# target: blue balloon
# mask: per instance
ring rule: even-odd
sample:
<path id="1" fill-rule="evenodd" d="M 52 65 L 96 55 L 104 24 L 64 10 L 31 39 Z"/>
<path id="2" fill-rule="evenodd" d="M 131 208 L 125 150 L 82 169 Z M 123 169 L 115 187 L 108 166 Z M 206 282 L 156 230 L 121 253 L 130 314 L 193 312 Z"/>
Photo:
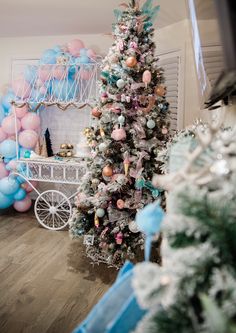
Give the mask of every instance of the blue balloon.
<path id="1" fill-rule="evenodd" d="M 64 79 L 62 80 L 54 80 L 52 84 L 52 95 L 54 95 L 58 100 L 63 101 L 68 101 L 74 99 L 74 98 L 78 93 L 78 87 L 76 81 L 75 81 L 72 79 Z"/>
<path id="2" fill-rule="evenodd" d="M 20 184 L 25 183 L 25 179 L 23 177 L 19 176 L 17 176 L 17 180 L 19 183 Z"/>
<path id="3" fill-rule="evenodd" d="M 5 112 L 3 107 L 0 103 L 0 126 L 5 116 Z"/>
<path id="4" fill-rule="evenodd" d="M 90 60 L 88 56 L 86 55 L 82 56 L 80 56 L 77 61 L 79 64 L 86 64 L 90 62 Z"/>
<path id="5" fill-rule="evenodd" d="M 25 80 L 32 84 L 35 80 L 37 76 L 37 67 L 33 65 L 27 65 L 25 68 L 24 72 L 24 76 Z"/>
<path id="6" fill-rule="evenodd" d="M 7 162 L 7 159 L 11 159 L 16 157 L 17 154 L 16 149 L 16 142 L 13 140 L 8 139 L 0 143 L 0 154 L 4 157 L 4 161 L 6 158 L 6 163 L 8 163 L 9 161 Z"/>
<path id="7" fill-rule="evenodd" d="M 11 108 L 11 102 L 12 100 L 16 100 L 16 96 L 15 95 L 12 91 L 8 91 L 6 95 L 2 97 L 2 103 L 3 108 L 4 106 L 5 114 L 8 114 L 10 112 Z"/>
<path id="8" fill-rule="evenodd" d="M 70 66 L 68 71 L 68 75 L 70 79 L 73 79 L 76 72 L 76 67 L 77 66 L 73 65 L 71 66 Z"/>
<path id="9" fill-rule="evenodd" d="M 19 190 L 20 186 L 19 182 L 17 181 L 16 177 L 12 176 L 8 176 L 10 177 L 5 177 L 0 180 L 0 192 L 1 192 L 6 195 L 12 195 L 16 193 Z"/>
<path id="10" fill-rule="evenodd" d="M 27 193 L 24 189 L 21 188 L 15 193 L 14 198 L 15 200 L 19 201 L 24 199 L 25 198 Z"/>
<path id="11" fill-rule="evenodd" d="M 56 52 L 61 52 L 61 46 L 59 45 L 55 45 L 57 46 L 54 46 L 53 50 Z"/>
<path id="12" fill-rule="evenodd" d="M 9 207 L 13 204 L 14 200 L 14 198 L 10 196 L 7 196 L 0 192 L 0 209 L 5 209 Z"/>
<path id="13" fill-rule="evenodd" d="M 44 64 L 54 64 L 56 63 L 57 55 L 58 57 L 58 52 L 57 52 L 53 49 L 48 49 L 44 51 L 40 60 L 41 63 Z"/>

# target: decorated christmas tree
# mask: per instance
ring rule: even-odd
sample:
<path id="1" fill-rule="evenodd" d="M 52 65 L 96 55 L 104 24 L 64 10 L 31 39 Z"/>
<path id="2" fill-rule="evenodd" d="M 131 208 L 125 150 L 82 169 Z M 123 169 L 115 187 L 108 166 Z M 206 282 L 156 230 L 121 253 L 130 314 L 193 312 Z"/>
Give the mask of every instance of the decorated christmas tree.
<path id="1" fill-rule="evenodd" d="M 88 162 L 86 175 L 82 178 L 73 216 L 70 222 L 70 230 L 72 237 L 79 237 L 85 234 L 85 244 L 87 241 L 87 255 L 96 262 L 104 262 L 117 267 L 127 258 L 134 258 L 137 249 L 143 248 L 143 236 L 139 231 L 134 221 L 137 210 L 161 196 L 162 192 L 152 186 L 151 180 L 154 174 L 160 172 L 160 163 L 155 159 L 158 151 L 164 146 L 169 137 L 168 104 L 165 97 L 166 91 L 164 84 L 163 70 L 158 66 L 158 60 L 155 54 L 155 44 L 153 40 L 154 31 L 153 22 L 158 10 L 158 6 L 153 6 L 153 0 L 147 0 L 141 7 L 138 1 L 132 0 L 129 5 L 122 3 L 123 10 L 115 10 L 116 22 L 113 26 L 113 34 L 114 42 L 103 62 L 100 84 L 101 99 L 92 111 L 92 116 L 98 120 L 93 128 L 84 129 L 94 157 Z"/>
<path id="2" fill-rule="evenodd" d="M 202 125 L 193 137 L 191 132 L 187 141 L 187 132 L 181 134 L 172 147 L 175 155 L 177 150 L 182 151 L 182 167 L 178 162 L 179 168 L 167 175 L 155 177 L 154 184 L 165 187 L 169 190 L 167 201 L 168 210 L 162 229 L 165 240 L 162 245 L 163 265 L 162 267 L 150 262 L 139 264 L 135 267 L 133 285 L 140 304 L 149 311 L 145 318 L 140 322 L 135 332 L 155 333 L 153 332 L 166 333 L 178 332 L 183 333 L 236 333 L 236 268 L 235 264 L 236 252 L 236 132 L 229 130 L 218 130 L 218 126 L 207 127 Z M 139 212 L 139 218 L 147 222 L 145 210 Z M 194 142 L 198 137 L 198 144 L 193 151 L 189 142 Z M 170 148 L 170 158 L 172 154 Z"/>

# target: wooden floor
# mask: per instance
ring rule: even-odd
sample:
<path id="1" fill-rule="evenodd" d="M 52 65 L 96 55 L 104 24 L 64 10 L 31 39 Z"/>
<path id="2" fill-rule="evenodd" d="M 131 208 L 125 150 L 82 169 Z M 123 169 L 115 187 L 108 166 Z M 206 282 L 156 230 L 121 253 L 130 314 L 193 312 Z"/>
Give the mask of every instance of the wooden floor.
<path id="1" fill-rule="evenodd" d="M 70 333 L 76 325 L 82 321 L 92 307 L 100 298 L 113 282 L 117 272 L 104 266 L 92 266 L 83 254 L 83 246 L 78 242 L 71 241 L 67 231 L 49 231 L 40 227 L 36 222 L 33 212 L 22 214 L 8 211 L 0 215 L 0 333 Z"/>

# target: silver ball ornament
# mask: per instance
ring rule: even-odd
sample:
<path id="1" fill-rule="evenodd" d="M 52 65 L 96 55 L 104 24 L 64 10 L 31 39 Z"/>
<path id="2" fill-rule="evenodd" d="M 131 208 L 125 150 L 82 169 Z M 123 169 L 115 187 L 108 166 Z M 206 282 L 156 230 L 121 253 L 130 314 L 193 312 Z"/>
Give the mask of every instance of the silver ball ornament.
<path id="1" fill-rule="evenodd" d="M 96 215 L 101 218 L 105 215 L 105 210 L 102 208 L 98 208 L 96 211 Z"/>
<path id="2" fill-rule="evenodd" d="M 154 120 L 150 119 L 149 121 L 148 119 L 147 126 L 149 129 L 153 129 L 155 126 L 156 125 Z"/>
<path id="3" fill-rule="evenodd" d="M 131 221 L 130 223 L 129 221 L 128 227 L 130 231 L 134 233 L 138 233 L 140 231 L 136 222 L 135 221 Z"/>
<path id="4" fill-rule="evenodd" d="M 125 117 L 122 115 L 121 114 L 118 118 L 118 121 L 120 125 L 124 125 L 125 121 Z"/>
<path id="5" fill-rule="evenodd" d="M 100 152 L 104 152 L 107 148 L 107 147 L 106 143 L 103 142 L 99 144 L 99 150 Z"/>
<path id="6" fill-rule="evenodd" d="M 116 83 L 117 87 L 119 88 L 123 88 L 125 85 L 126 84 L 124 80 L 122 79 L 118 79 Z"/>

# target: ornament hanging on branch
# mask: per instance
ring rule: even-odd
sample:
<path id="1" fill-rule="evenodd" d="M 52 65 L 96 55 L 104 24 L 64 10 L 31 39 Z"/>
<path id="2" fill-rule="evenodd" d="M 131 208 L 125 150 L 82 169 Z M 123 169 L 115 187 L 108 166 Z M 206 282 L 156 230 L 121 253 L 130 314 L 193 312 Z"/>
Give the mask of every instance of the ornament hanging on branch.
<path id="1" fill-rule="evenodd" d="M 130 163 L 130 157 L 128 152 L 125 152 L 124 155 L 124 163 L 123 161 L 124 166 L 125 176 L 128 176 L 128 174 Z"/>
<path id="2" fill-rule="evenodd" d="M 158 85 L 155 90 L 155 92 L 158 96 L 162 97 L 165 96 L 167 91 L 165 86 L 161 85 Z"/>
<path id="3" fill-rule="evenodd" d="M 126 139 L 126 133 L 124 129 L 122 128 L 116 128 L 112 131 L 111 135 L 112 139 L 114 139 L 116 141 L 121 141 Z"/>
<path id="4" fill-rule="evenodd" d="M 146 89 L 148 85 L 151 81 L 151 72 L 149 70 L 145 70 L 142 77 L 142 80 L 145 85 Z"/>
<path id="5" fill-rule="evenodd" d="M 111 166 L 108 165 L 104 167 L 102 172 L 103 176 L 107 177 L 111 177 L 113 174 L 113 170 Z"/>
<path id="6" fill-rule="evenodd" d="M 133 56 L 131 56 L 127 58 L 126 62 L 126 66 L 130 68 L 132 68 L 136 66 L 137 64 L 137 59 Z"/>

